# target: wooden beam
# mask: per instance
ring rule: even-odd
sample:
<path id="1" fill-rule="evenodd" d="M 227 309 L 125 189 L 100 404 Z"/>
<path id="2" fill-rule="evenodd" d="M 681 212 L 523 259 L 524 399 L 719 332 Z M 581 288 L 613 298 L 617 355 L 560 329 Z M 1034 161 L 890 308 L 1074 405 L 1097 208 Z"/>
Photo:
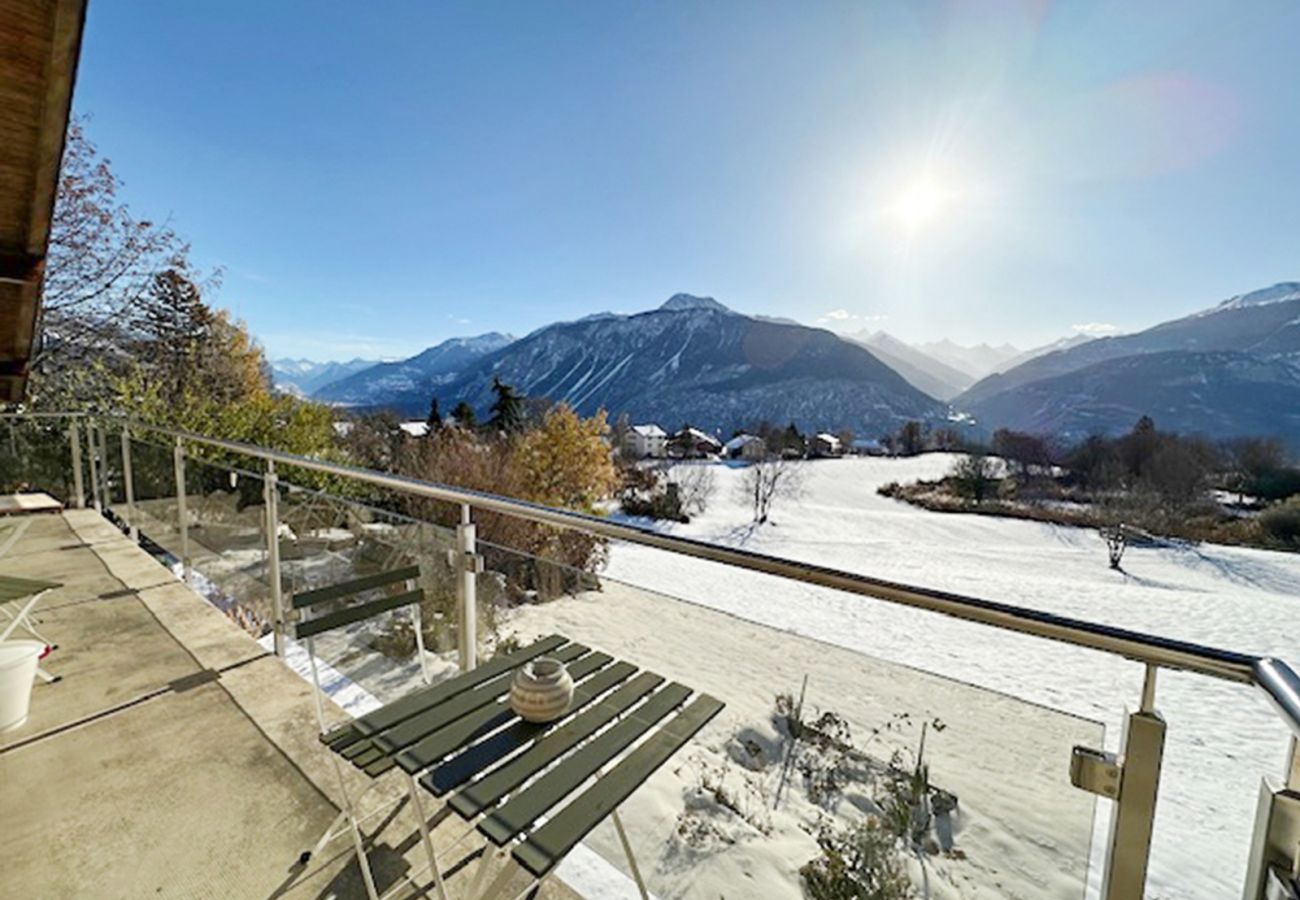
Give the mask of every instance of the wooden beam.
<path id="1" fill-rule="evenodd" d="M 0 0 L 0 42 L 6 47 L 4 92 L 7 139 L 2 168 L 9 196 L 0 237 L 0 369 L 0 404 L 22 401 L 31 357 L 37 344 L 44 262 L 47 252 L 84 25 L 87 0 Z"/>
<path id="2" fill-rule="evenodd" d="M 39 282 L 43 269 L 43 258 L 28 253 L 7 251 L 0 249 L 0 282 L 23 285 Z"/>
<path id="3" fill-rule="evenodd" d="M 44 78 L 44 99 L 37 137 L 38 152 L 27 244 L 27 252 L 43 259 L 47 249 L 63 149 L 65 143 L 86 12 L 86 0 L 54 0 L 51 45 Z"/>

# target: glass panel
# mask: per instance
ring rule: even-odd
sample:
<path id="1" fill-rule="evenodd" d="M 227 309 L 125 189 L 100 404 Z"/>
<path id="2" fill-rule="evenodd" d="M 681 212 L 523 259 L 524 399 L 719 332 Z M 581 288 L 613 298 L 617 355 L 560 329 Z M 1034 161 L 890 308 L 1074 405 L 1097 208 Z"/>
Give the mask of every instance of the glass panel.
<path id="1" fill-rule="evenodd" d="M 294 593 L 349 582 L 364 576 L 418 564 L 425 598 L 419 609 L 420 632 L 426 651 L 424 662 L 430 681 L 457 675 L 455 616 L 455 582 L 446 554 L 455 544 L 453 531 L 376 507 L 313 491 L 295 488 L 282 490 L 280 501 L 280 552 L 286 605 Z M 355 712 L 366 704 L 388 702 L 419 687 L 424 682 L 416 642 L 416 615 L 413 607 L 405 607 L 318 635 L 313 642 L 316 658 L 328 667 L 321 680 L 329 694 Z M 401 584 L 356 596 L 353 602 L 370 600 L 406 589 Z"/>
<path id="2" fill-rule="evenodd" d="M 1102 724 L 680 600 L 546 557 L 490 546 L 484 549 L 497 590 L 513 608 L 500 610 L 499 630 L 506 645 L 557 632 L 721 699 L 728 707 L 622 806 L 622 817 L 650 890 L 663 896 L 714 898 L 747 884 L 764 897 L 804 898 L 808 878 L 822 883 L 817 896 L 1075 898 L 1085 895 L 1096 798 L 1071 786 L 1067 771 L 1073 745 L 1104 746 Z M 585 842 L 627 875 L 627 861 L 614 828 L 606 821 Z M 772 578 L 769 589 L 799 599 L 800 585 Z M 847 616 L 866 602 L 840 594 Z M 678 558 L 663 552 L 661 566 L 669 572 Z M 917 654 L 931 652 L 918 631 Z"/>
<path id="3" fill-rule="evenodd" d="M 136 522 L 142 541 L 147 547 L 151 545 L 179 560 L 182 554 L 180 538 L 173 451 L 172 447 L 132 437 L 131 448 Z"/>
<path id="4" fill-rule="evenodd" d="M 120 431 L 116 423 L 106 423 L 97 429 L 96 435 L 97 459 L 103 486 L 102 497 L 105 503 L 105 508 L 111 519 L 115 519 L 120 526 L 126 523 L 126 497 L 121 448 Z"/>
<path id="5" fill-rule="evenodd" d="M 73 483 L 70 446 L 67 421 L 61 418 L 41 417 L 24 419 L 8 418 L 0 421 L 0 492 L 45 491 L 68 506 L 73 502 Z"/>
<path id="6" fill-rule="evenodd" d="M 267 569 L 266 513 L 263 480 L 255 474 L 189 457 L 186 461 L 186 490 L 189 525 L 190 584 L 226 613 L 231 619 L 256 637 L 271 632 L 274 619 Z"/>

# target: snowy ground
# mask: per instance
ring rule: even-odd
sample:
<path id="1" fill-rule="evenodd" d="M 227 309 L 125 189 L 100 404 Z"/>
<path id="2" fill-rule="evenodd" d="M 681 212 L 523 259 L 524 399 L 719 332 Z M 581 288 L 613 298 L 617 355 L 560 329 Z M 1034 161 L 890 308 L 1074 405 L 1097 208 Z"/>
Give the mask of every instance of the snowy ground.
<path id="1" fill-rule="evenodd" d="M 1104 545 L 1092 531 L 1023 521 L 929 512 L 876 495 L 880 483 L 940 477 L 954 457 L 933 453 L 916 459 L 849 459 L 809 463 L 804 498 L 777 506 L 772 523 L 754 531 L 736 494 L 740 471 L 716 465 L 717 488 L 707 513 L 686 526 L 670 526 L 672 532 L 913 584 L 987 598 L 1245 652 L 1272 655 L 1300 665 L 1300 654 L 1291 625 L 1300 617 L 1300 555 L 1210 545 L 1189 549 L 1128 549 L 1124 574 L 1108 570 Z M 1142 667 L 1107 655 L 970 624 L 931 614 L 634 546 L 615 546 L 607 576 L 783 630 L 1105 723 L 1109 747 L 1116 750 L 1123 711 L 1139 701 Z M 1262 698 L 1250 689 L 1187 674 L 1162 672 L 1156 700 L 1169 725 L 1149 897 L 1219 898 L 1240 893 L 1258 779 L 1281 771 L 1287 733 Z M 600 621 L 601 606 L 579 597 L 525 612 L 539 627 L 553 621 Z M 664 675 L 709 681 L 717 674 L 706 649 L 664 660 Z M 1068 752 L 1046 763 L 1068 793 Z M 1001 726 L 984 710 L 970 709 L 994 732 Z M 654 620 L 642 623 L 645 635 L 656 631 Z M 1096 831 L 1094 862 L 1105 832 Z M 1017 740 L 1008 720 L 1006 741 Z"/>
<path id="2" fill-rule="evenodd" d="M 520 633 L 559 630 L 727 700 L 726 715 L 703 733 L 694 752 L 634 795 L 626 817 L 654 889 L 665 896 L 798 896 L 797 867 L 817 852 L 804 827 L 820 812 L 796 792 L 779 813 L 767 816 L 774 770 L 753 773 L 733 764 L 723 779 L 769 834 L 759 840 L 750 827 L 715 809 L 698 809 L 704 848 L 675 838 L 684 805 L 699 799 L 701 774 L 729 758 L 728 736 L 748 727 L 759 742 L 780 743 L 769 718 L 774 690 L 793 690 L 809 675 L 809 705 L 845 714 L 859 736 L 897 711 L 942 718 L 949 727 L 926 744 L 936 783 L 959 794 L 963 806 L 955 843 L 968 859 L 931 858 L 924 869 L 933 896 L 1080 896 L 1092 798 L 1068 786 L 1068 746 L 1099 741 L 1093 720 L 1105 723 L 1108 749 L 1117 749 L 1122 713 L 1139 698 L 1141 666 L 1110 656 L 641 547 L 612 547 L 605 591 L 520 610 L 510 626 Z M 1092 531 L 1016 520 L 929 512 L 876 495 L 879 484 L 943 476 L 954 457 L 934 454 L 914 459 L 850 459 L 809 463 L 804 497 L 775 507 L 772 523 L 754 531 L 736 491 L 740 470 L 716 465 L 716 492 L 706 514 L 671 532 L 909 583 L 1032 607 L 1245 652 L 1274 655 L 1300 665 L 1300 647 L 1286 634 L 1300 611 L 1300 556 L 1210 545 L 1192 549 L 1128 548 L 1124 575 L 1107 569 L 1105 546 Z M 1240 892 L 1259 776 L 1280 772 L 1286 733 L 1264 701 L 1249 689 L 1189 675 L 1162 673 L 1157 700 L 1169 729 L 1149 897 L 1219 898 Z M 419 667 L 379 658 L 356 633 L 321 652 L 346 672 L 337 686 L 364 685 L 365 700 L 403 693 L 416 682 Z M 602 828 L 588 842 L 614 865 L 625 866 L 612 829 Z M 210 574 L 256 563 L 256 549 L 229 551 Z M 880 741 L 881 752 L 915 745 L 915 729 Z M 1105 830 L 1094 826 L 1092 886 Z M 453 664 L 441 658 L 436 678 Z"/>

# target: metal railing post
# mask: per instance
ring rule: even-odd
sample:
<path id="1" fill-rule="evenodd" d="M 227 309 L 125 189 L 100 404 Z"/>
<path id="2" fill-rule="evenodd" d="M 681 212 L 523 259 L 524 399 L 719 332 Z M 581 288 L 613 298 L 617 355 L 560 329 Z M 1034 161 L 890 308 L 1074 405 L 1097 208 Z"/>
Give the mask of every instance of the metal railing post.
<path id="1" fill-rule="evenodd" d="M 182 438 L 176 437 L 173 455 L 176 486 L 178 523 L 182 566 L 184 574 L 188 576 L 190 568 L 190 560 L 188 534 L 188 516 L 185 477 L 185 456 Z"/>
<path id="2" fill-rule="evenodd" d="M 123 424 L 120 434 L 122 467 L 126 510 L 126 522 L 129 534 L 133 541 L 138 541 L 138 528 L 134 502 L 134 489 L 130 434 L 128 425 Z"/>
<path id="3" fill-rule="evenodd" d="M 1292 897 L 1300 893 L 1300 739 L 1292 735 L 1285 770 L 1285 781 L 1280 785 L 1268 777 L 1261 779 L 1243 900 L 1269 900 Z"/>
<path id="4" fill-rule="evenodd" d="M 107 449 L 107 427 L 102 421 L 94 428 L 97 436 L 98 449 L 101 468 L 101 488 L 103 496 L 102 506 L 108 510 L 113 504 L 111 469 Z"/>
<path id="5" fill-rule="evenodd" d="M 1106 852 L 1102 894 L 1103 900 L 1127 900 L 1144 896 L 1166 729 L 1164 719 L 1154 710 L 1156 666 L 1147 665 L 1139 711 L 1126 714 L 1119 755 L 1075 746 L 1071 763 L 1071 780 L 1074 785 L 1114 801 Z"/>
<path id="6" fill-rule="evenodd" d="M 68 431 L 71 454 L 71 460 L 74 496 L 72 498 L 73 505 L 79 509 L 85 506 L 84 484 L 83 477 L 80 438 L 77 421 L 74 417 L 70 422 Z"/>
<path id="7" fill-rule="evenodd" d="M 95 428 L 93 423 L 87 419 L 86 426 L 86 441 L 90 478 L 91 503 L 96 512 L 102 512 L 100 496 L 100 489 L 99 472 L 96 459 L 96 449 L 94 435 Z"/>
<path id="8" fill-rule="evenodd" d="M 267 574 L 272 604 L 274 653 L 283 659 L 285 652 L 286 624 L 283 609 L 279 531 L 278 496 L 278 478 L 273 461 L 267 459 L 264 485 L 267 552 Z"/>
<path id="9" fill-rule="evenodd" d="M 471 507 L 467 504 L 461 504 L 461 521 L 456 530 L 456 563 L 459 569 L 458 588 L 459 626 L 458 631 L 460 669 L 467 672 L 477 666 L 477 629 L 476 582 L 477 574 L 481 569 L 481 563 L 476 553 L 476 538 L 475 527 L 471 519 Z"/>
<path id="10" fill-rule="evenodd" d="M 1300 738 L 1293 736 L 1290 741 L 1287 771 L 1287 786 L 1294 791 L 1300 792 Z"/>

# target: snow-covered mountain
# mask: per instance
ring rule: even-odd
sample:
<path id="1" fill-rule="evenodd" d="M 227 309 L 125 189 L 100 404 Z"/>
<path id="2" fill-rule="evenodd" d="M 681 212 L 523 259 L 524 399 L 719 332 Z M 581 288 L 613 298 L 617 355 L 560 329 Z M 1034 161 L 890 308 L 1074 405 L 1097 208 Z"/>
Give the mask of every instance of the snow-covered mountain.
<path id="1" fill-rule="evenodd" d="M 405 360 L 380 363 L 326 385 L 311 394 L 314 399 L 339 405 L 358 406 L 389 406 L 421 412 L 427 408 L 434 387 L 451 381 L 479 359 L 508 345 L 514 340 L 512 336 L 495 332 L 471 337 L 450 339 Z"/>
<path id="2" fill-rule="evenodd" d="M 678 294 L 658 309 L 642 313 L 581 320 L 547 326 L 471 364 L 456 377 L 434 386 L 444 410 L 464 399 L 485 416 L 492 400 L 491 384 L 495 375 L 527 395 L 566 401 L 585 415 L 601 409 L 674 428 L 686 421 L 708 430 L 744 428 L 765 419 L 775 423 L 795 422 L 803 430 L 847 427 L 874 437 L 910 418 L 939 421 L 947 409 L 914 387 L 865 348 L 821 329 L 758 319 L 734 312 L 712 298 Z M 385 403 L 415 415 L 424 411 L 429 397 L 408 394 L 388 398 Z"/>
<path id="3" fill-rule="evenodd" d="M 1128 431 L 1143 414 L 1153 417 L 1160 429 L 1224 438 L 1251 436 L 1279 436 L 1300 447 L 1300 361 L 1283 356 L 1226 351 L 1201 352 L 1177 350 L 1137 354 L 1097 363 L 1067 373 L 1033 381 L 1000 392 L 978 405 L 976 414 L 985 422 L 1033 433 L 1052 434 L 1073 442 L 1094 434 L 1115 434 Z"/>
<path id="4" fill-rule="evenodd" d="M 1229 350 L 1260 353 L 1300 353 L 1300 283 L 1281 283 L 1265 290 L 1231 298 L 1211 308 L 1133 334 L 1093 339 L 1077 346 L 1043 355 L 1014 368 L 985 378 L 960 397 L 960 402 L 967 406 L 976 405 L 996 393 L 1043 378 L 1063 374 L 1096 363 L 1135 354 L 1181 350 L 1198 351 Z M 1253 298 L 1262 298 L 1265 302 L 1256 302 Z"/>
<path id="5" fill-rule="evenodd" d="M 956 407 L 975 416 L 986 427 L 1006 426 L 1073 433 L 1110 422 L 1117 426 L 1140 402 L 1152 406 L 1142 412 L 1153 416 L 1159 425 L 1212 435 L 1241 434 L 1276 434 L 1300 445 L 1300 422 L 1292 421 L 1300 395 L 1290 392 L 1300 359 L 1300 283 L 1288 282 L 1226 300 L 1210 308 L 1133 334 L 1090 340 L 1077 346 L 1040 356 L 1012 369 L 981 380 L 954 401 Z M 1123 410 L 1111 418 L 1097 412 L 1100 406 Z M 1180 366 L 1188 377 L 1177 377 Z"/>
<path id="6" fill-rule="evenodd" d="M 874 355 L 904 377 L 909 383 L 936 399 L 947 401 L 960 394 L 974 383 L 975 378 L 938 360 L 883 331 L 870 332 L 865 330 L 844 337 L 866 346 Z"/>
<path id="7" fill-rule="evenodd" d="M 332 383 L 373 366 L 380 361 L 357 358 L 344 362 L 330 361 L 320 362 L 307 359 L 295 359 L 283 358 L 270 361 L 273 385 L 279 391 L 306 397 Z"/>
<path id="8" fill-rule="evenodd" d="M 920 344 L 916 345 L 915 349 L 940 362 L 967 375 L 973 380 L 977 380 L 993 372 L 999 371 L 1009 360 L 1019 355 L 1021 351 L 1008 343 L 995 347 L 985 343 L 969 346 L 960 345 L 946 338 L 939 341 Z"/>
<path id="9" fill-rule="evenodd" d="M 1002 362 L 985 374 L 986 376 L 1009 371 L 1034 359 L 1055 352 L 1070 349 L 1095 339 L 1092 335 L 1081 333 L 1076 333 L 1058 339 L 1047 344 L 1032 348 Z"/>

